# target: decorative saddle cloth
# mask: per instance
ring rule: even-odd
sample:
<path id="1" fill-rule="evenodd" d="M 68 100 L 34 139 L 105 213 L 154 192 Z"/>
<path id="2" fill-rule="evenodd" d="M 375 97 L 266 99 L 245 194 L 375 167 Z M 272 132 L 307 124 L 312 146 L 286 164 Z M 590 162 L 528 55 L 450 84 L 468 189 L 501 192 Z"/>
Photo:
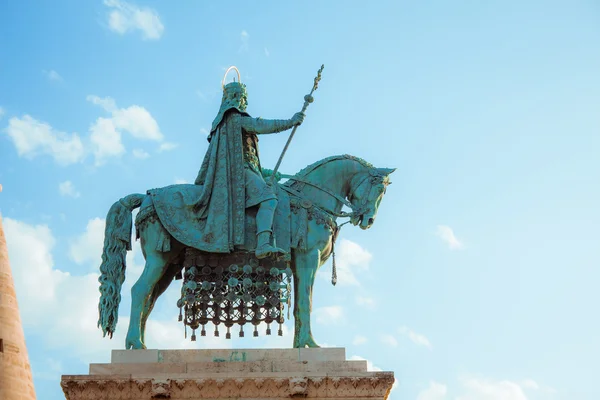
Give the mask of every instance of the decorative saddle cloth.
<path id="1" fill-rule="evenodd" d="M 155 212 L 163 227 L 178 241 L 185 245 L 202 251 L 206 251 L 200 239 L 204 231 L 205 221 L 196 213 L 191 205 L 195 203 L 202 192 L 202 186 L 190 184 L 179 184 L 151 190 L 148 191 L 154 207 L 147 209 L 141 209 L 135 224 L 139 227 L 149 215 Z M 292 241 L 292 236 L 291 232 L 292 226 L 289 194 L 276 184 L 275 190 L 278 198 L 278 203 L 274 217 L 273 235 L 276 246 L 290 253 Z M 257 207 L 251 207 L 246 210 L 245 244 L 238 250 L 253 251 L 256 247 L 256 218 Z"/>

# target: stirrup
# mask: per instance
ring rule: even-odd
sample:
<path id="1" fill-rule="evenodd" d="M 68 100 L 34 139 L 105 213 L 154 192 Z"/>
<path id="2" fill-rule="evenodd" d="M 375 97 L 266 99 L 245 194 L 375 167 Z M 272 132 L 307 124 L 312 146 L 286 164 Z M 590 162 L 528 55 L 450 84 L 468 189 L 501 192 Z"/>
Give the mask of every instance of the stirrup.
<path id="1" fill-rule="evenodd" d="M 284 256 L 288 253 L 285 250 L 275 247 L 268 243 L 257 247 L 255 251 L 255 254 L 256 258 L 261 259 L 268 258 L 266 257 L 272 256 L 279 257 Z"/>

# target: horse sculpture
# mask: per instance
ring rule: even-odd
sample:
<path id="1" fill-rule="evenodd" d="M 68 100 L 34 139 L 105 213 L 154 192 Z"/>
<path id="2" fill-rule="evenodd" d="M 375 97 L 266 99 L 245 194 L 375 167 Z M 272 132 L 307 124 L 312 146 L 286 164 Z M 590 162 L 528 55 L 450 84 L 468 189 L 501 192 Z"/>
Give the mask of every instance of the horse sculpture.
<path id="1" fill-rule="evenodd" d="M 319 347 L 312 336 L 310 316 L 314 281 L 318 268 L 323 265 L 333 252 L 339 227 L 336 221 L 338 217 L 349 217 L 352 224 L 368 230 L 373 224 L 393 169 L 377 168 L 357 157 L 344 155 L 325 158 L 307 167 L 282 184 L 277 184 L 279 192 L 287 194 L 291 211 L 300 222 L 296 226 L 301 226 L 292 233 L 290 266 L 293 275 L 295 332 L 293 344 L 295 348 Z M 186 246 L 170 235 L 157 214 L 151 195 L 132 194 L 114 203 L 107 215 L 104 250 L 102 256 L 100 283 L 101 296 L 99 306 L 100 318 L 98 324 L 106 335 L 112 336 L 116 328 L 121 287 L 125 277 L 125 258 L 127 250 L 131 250 L 132 210 L 141 207 L 136 221 L 136 228 L 146 262 L 143 272 L 131 289 L 132 299 L 130 321 L 125 343 L 125 349 L 143 349 L 146 322 L 158 298 L 182 270 L 181 258 Z M 351 212 L 342 212 L 344 205 L 349 208 Z M 139 221 L 143 213 L 144 223 Z"/>

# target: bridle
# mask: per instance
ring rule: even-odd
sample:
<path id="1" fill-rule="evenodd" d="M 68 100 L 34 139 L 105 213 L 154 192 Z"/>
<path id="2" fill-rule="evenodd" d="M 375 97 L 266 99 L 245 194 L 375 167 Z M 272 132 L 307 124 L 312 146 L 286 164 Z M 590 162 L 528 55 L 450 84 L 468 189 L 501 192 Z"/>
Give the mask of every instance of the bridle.
<path id="1" fill-rule="evenodd" d="M 368 193 L 364 198 L 359 206 L 355 206 L 352 202 L 328 189 L 317 184 L 298 177 L 288 177 L 289 180 L 311 186 L 325 193 L 334 198 L 341 203 L 351 209 L 351 212 L 337 212 L 315 204 L 306 198 L 303 194 L 287 185 L 281 185 L 281 188 L 300 199 L 302 206 L 306 208 L 314 207 L 319 209 L 333 217 L 346 217 L 351 218 L 338 226 L 334 218 L 332 218 L 334 226 L 332 241 L 332 284 L 336 286 L 337 280 L 337 273 L 335 253 L 335 243 L 341 229 L 345 225 L 351 222 L 359 220 L 368 209 L 367 204 L 369 200 L 371 191 L 379 182 L 384 180 L 384 175 L 379 174 L 371 168 L 366 175 L 355 185 L 351 185 L 352 189 L 350 194 L 351 198 L 368 179 L 370 183 L 370 187 Z"/>
<path id="2" fill-rule="evenodd" d="M 301 193 L 286 185 L 282 185 L 283 189 L 298 197 L 308 205 L 316 207 L 324 211 L 334 217 L 350 218 L 352 220 L 359 218 L 367 212 L 369 208 L 367 205 L 370 197 L 369 196 L 374 187 L 384 179 L 383 175 L 379 174 L 371 168 L 366 175 L 356 185 L 352 185 L 352 190 L 349 196 L 353 197 L 360 187 L 369 180 L 371 185 L 368 192 L 368 195 L 363 198 L 361 204 L 357 206 L 347 199 L 335 193 L 330 190 L 319 185 L 299 177 L 288 177 L 289 180 L 311 186 L 327 194 L 349 208 L 350 208 L 351 212 L 337 212 L 314 204 Z"/>

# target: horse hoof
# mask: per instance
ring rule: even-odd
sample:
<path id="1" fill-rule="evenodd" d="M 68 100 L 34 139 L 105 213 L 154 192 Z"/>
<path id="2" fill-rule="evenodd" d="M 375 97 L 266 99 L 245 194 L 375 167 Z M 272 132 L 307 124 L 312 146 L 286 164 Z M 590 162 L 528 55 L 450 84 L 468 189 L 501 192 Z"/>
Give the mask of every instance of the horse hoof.
<path id="1" fill-rule="evenodd" d="M 294 348 L 307 348 L 305 347 L 312 348 L 320 348 L 320 347 L 315 341 L 312 337 L 302 340 L 294 341 Z"/>
<path id="2" fill-rule="evenodd" d="M 132 349 L 146 349 L 146 347 L 145 345 L 141 340 L 137 339 L 128 339 L 127 338 L 125 347 L 127 350 Z"/>

